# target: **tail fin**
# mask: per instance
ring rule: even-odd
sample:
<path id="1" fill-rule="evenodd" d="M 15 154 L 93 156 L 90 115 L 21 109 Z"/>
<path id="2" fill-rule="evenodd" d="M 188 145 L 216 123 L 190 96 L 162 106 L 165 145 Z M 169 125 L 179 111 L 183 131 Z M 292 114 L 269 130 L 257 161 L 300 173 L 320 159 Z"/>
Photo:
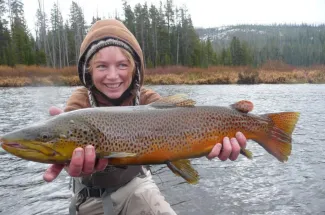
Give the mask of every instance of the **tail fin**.
<path id="1" fill-rule="evenodd" d="M 267 132 L 263 135 L 259 135 L 253 139 L 257 142 L 271 154 L 276 157 L 279 161 L 283 162 L 288 160 L 288 157 L 291 153 L 292 146 L 291 145 L 292 137 L 292 133 L 299 118 L 300 113 L 296 112 L 284 112 L 280 113 L 276 113 L 261 115 L 270 121 Z"/>

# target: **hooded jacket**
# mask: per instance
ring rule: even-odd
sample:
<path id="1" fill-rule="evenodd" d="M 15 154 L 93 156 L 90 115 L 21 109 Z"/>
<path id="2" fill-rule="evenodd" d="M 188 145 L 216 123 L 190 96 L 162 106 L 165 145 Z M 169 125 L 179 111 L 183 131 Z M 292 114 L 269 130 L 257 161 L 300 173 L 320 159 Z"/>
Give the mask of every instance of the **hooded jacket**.
<path id="1" fill-rule="evenodd" d="M 109 46 L 118 46 L 125 49 L 131 53 L 135 61 L 136 69 L 133 79 L 126 95 L 124 92 L 123 100 L 119 102 L 119 106 L 143 105 L 151 103 L 159 99 L 160 95 L 153 91 L 142 87 L 143 83 L 144 69 L 143 54 L 140 46 L 133 34 L 126 28 L 122 22 L 113 19 L 103 20 L 97 21 L 91 28 L 80 47 L 80 55 L 78 63 L 78 72 L 80 80 L 84 87 L 78 88 L 74 91 L 68 100 L 64 112 L 80 109 L 99 106 L 110 106 L 117 105 L 95 88 L 92 82 L 91 75 L 87 70 L 89 61 L 96 52 L 102 48 Z M 82 177 L 80 182 L 89 187 L 109 188 L 122 186 L 129 182 L 141 172 L 142 168 L 141 166 L 130 166 L 123 168 L 117 168 L 109 165 L 104 171 L 95 173 L 89 176 Z M 107 100 L 104 102 L 99 102 L 98 97 L 102 97 L 99 101 Z"/>

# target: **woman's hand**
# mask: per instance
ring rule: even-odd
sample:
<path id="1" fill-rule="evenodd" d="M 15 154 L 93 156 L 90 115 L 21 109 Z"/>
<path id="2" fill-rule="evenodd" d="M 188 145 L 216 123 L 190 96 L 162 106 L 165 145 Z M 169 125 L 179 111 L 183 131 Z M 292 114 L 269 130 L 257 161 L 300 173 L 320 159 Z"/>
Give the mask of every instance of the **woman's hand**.
<path id="1" fill-rule="evenodd" d="M 240 153 L 240 148 L 245 149 L 246 147 L 246 138 L 241 132 L 237 132 L 236 134 L 236 138 L 231 138 L 230 140 L 227 136 L 223 139 L 223 143 L 217 143 L 213 148 L 207 157 L 208 159 L 212 159 L 216 157 L 223 161 L 227 160 L 228 158 L 233 161 L 237 159 Z"/>
<path id="2" fill-rule="evenodd" d="M 84 149 L 79 147 L 74 150 L 71 160 L 70 164 L 68 166 L 57 164 L 50 165 L 43 175 L 44 181 L 50 182 L 54 180 L 61 172 L 65 166 L 69 175 L 73 177 L 79 177 L 83 175 L 87 175 L 91 174 L 96 171 L 100 171 L 104 170 L 108 163 L 108 159 L 99 159 L 95 166 L 96 160 L 96 155 L 94 147 L 92 145 L 88 145 Z M 50 115 L 54 116 L 59 114 L 63 112 L 62 110 L 56 107 L 51 107 L 49 110 Z"/>

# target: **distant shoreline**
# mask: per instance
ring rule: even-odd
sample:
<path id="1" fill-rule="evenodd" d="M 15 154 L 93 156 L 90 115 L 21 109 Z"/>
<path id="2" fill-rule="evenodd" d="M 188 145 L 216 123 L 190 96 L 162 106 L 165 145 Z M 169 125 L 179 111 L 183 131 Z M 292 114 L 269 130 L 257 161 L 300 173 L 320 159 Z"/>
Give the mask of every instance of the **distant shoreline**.
<path id="1" fill-rule="evenodd" d="M 229 66 L 214 66 L 206 68 L 193 68 L 181 66 L 173 66 L 153 68 L 146 70 L 144 83 L 147 85 L 176 85 L 181 84 L 190 85 L 213 84 L 292 84 L 313 83 L 318 84 L 325 83 L 325 65 L 321 65 L 303 68 L 304 67 L 295 67 L 286 65 L 278 66 L 269 65 L 264 67 L 254 68 L 246 66 L 233 67 Z M 0 87 L 12 87 L 35 86 L 80 86 L 81 84 L 77 75 L 77 70 L 75 66 L 58 69 L 34 66 L 25 66 L 21 65 L 14 68 L 0 66 Z"/>

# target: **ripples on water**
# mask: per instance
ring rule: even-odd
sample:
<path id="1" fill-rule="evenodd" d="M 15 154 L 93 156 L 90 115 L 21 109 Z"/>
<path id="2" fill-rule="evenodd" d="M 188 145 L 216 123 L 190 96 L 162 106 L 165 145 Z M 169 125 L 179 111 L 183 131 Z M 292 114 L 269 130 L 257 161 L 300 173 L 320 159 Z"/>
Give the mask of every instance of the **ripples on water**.
<path id="1" fill-rule="evenodd" d="M 200 174 L 201 178 L 200 183 L 194 186 L 183 183 L 182 179 L 171 174 L 167 168 L 160 166 L 153 168 L 157 173 L 155 180 L 168 201 L 179 214 L 297 214 L 325 214 L 325 176 L 324 143 L 325 139 L 323 135 L 325 122 L 325 85 L 304 85 L 266 85 L 238 86 L 234 85 L 202 86 L 149 86 L 164 96 L 179 93 L 186 93 L 200 104 L 209 105 L 228 105 L 242 99 L 253 100 L 255 107 L 254 113 L 261 113 L 281 111 L 301 111 L 301 116 L 293 136 L 293 152 L 287 163 L 280 163 L 268 154 L 254 142 L 249 141 L 248 146 L 254 153 L 254 160 L 249 160 L 240 156 L 236 162 L 227 161 L 223 162 L 216 160 L 209 161 L 204 158 L 194 160 L 193 164 Z M 0 151 L 0 214 L 67 214 L 70 196 L 68 175 L 64 172 L 53 183 L 47 183 L 42 180 L 42 175 L 48 165 L 22 160 Z M 39 87 L 37 88 L 0 88 L 0 135 L 38 121 L 48 119 L 48 110 L 50 106 L 64 107 L 65 102 L 74 88 L 68 87 Z"/>

